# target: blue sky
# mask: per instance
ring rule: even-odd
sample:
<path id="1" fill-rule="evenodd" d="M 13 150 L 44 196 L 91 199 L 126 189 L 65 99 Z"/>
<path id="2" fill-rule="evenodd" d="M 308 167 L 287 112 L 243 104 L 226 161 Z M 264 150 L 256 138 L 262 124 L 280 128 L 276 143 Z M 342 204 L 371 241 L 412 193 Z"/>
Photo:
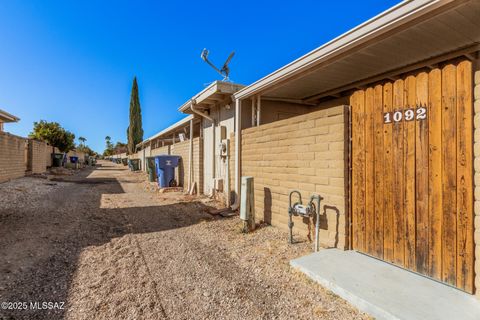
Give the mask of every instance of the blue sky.
<path id="1" fill-rule="evenodd" d="M 210 50 L 210 58 L 220 66 L 232 49 L 237 52 L 231 63 L 231 79 L 238 83 L 249 84 L 390 7 L 400 1 L 353 1 L 179 1 L 0 1 L 0 37 L 2 45 L 0 52 L 0 108 L 21 118 L 19 123 L 6 125 L 6 131 L 23 136 L 31 131 L 33 122 L 41 119 L 58 122 L 78 136 L 87 137 L 87 144 L 97 151 L 104 151 L 104 136 L 110 135 L 114 141 L 125 141 L 131 85 L 134 74 L 138 78 L 143 119 L 144 137 L 152 135 L 183 117 L 176 109 L 206 85 L 220 77 L 199 58 L 204 46 Z"/>

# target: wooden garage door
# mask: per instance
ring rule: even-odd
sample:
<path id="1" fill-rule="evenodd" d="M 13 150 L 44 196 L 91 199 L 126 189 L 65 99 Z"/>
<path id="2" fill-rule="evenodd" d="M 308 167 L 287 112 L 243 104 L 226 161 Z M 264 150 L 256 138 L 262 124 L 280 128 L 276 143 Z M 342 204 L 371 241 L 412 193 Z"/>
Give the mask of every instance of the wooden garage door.
<path id="1" fill-rule="evenodd" d="M 473 291 L 474 258 L 473 233 L 473 153 L 472 78 L 472 66 L 470 61 L 459 61 L 431 70 L 418 72 L 395 81 L 383 83 L 354 93 L 351 97 L 352 117 L 352 240 L 354 249 L 439 280 L 469 292 Z"/>

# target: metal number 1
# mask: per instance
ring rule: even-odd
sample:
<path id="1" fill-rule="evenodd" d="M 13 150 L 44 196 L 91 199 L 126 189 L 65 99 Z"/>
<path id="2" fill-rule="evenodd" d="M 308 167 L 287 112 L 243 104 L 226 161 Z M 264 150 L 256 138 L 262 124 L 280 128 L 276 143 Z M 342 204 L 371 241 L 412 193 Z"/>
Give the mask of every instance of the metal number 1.
<path id="1" fill-rule="evenodd" d="M 391 114 L 390 112 L 386 112 L 385 114 L 384 112 L 384 123 L 391 123 Z"/>

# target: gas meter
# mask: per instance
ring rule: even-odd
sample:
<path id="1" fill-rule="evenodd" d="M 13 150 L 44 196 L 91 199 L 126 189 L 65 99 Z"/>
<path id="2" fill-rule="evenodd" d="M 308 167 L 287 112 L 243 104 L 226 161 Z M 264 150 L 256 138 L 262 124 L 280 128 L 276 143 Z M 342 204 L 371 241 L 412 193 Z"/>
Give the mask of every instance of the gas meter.
<path id="1" fill-rule="evenodd" d="M 318 195 L 312 195 L 309 202 L 305 206 L 302 202 L 301 192 L 297 190 L 294 190 L 289 193 L 289 206 L 288 211 L 289 217 L 289 221 L 288 225 L 289 229 L 289 241 L 292 245 L 293 241 L 293 228 L 294 224 L 292 218 L 294 216 L 300 216 L 305 218 L 309 218 L 316 214 L 315 242 L 315 251 L 318 251 L 319 247 L 319 231 L 320 209 L 320 203 L 323 198 Z M 292 205 L 292 198 L 293 194 L 298 194 L 298 201 Z"/>

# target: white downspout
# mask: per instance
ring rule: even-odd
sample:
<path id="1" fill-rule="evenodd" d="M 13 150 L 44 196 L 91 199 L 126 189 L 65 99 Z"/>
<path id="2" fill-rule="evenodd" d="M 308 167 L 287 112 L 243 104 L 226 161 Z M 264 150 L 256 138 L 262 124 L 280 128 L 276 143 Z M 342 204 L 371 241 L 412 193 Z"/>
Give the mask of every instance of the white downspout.
<path id="1" fill-rule="evenodd" d="M 259 94 L 257 97 L 257 124 L 255 125 L 260 126 L 261 124 L 261 97 Z"/>
<path id="2" fill-rule="evenodd" d="M 197 109 L 195 109 L 196 102 L 193 98 L 190 103 L 190 107 L 192 111 L 193 112 L 206 119 L 212 122 L 212 139 L 213 147 L 212 168 L 212 175 L 214 179 L 215 177 L 215 126 L 216 128 L 215 120 L 211 117 L 209 116 Z M 212 187 L 212 197 L 214 192 Z"/>
<path id="3" fill-rule="evenodd" d="M 191 119 L 190 122 L 190 138 L 189 149 L 190 147 L 189 154 L 189 176 L 188 187 L 188 191 L 189 193 L 193 185 L 193 140 L 193 119 Z"/>
<path id="4" fill-rule="evenodd" d="M 233 210 L 237 210 L 240 206 L 240 187 L 241 162 L 240 164 L 241 158 L 241 114 L 242 116 L 241 109 L 241 100 L 236 98 L 235 105 L 235 193 L 236 193 L 235 197 L 235 201 L 231 208 Z"/>

